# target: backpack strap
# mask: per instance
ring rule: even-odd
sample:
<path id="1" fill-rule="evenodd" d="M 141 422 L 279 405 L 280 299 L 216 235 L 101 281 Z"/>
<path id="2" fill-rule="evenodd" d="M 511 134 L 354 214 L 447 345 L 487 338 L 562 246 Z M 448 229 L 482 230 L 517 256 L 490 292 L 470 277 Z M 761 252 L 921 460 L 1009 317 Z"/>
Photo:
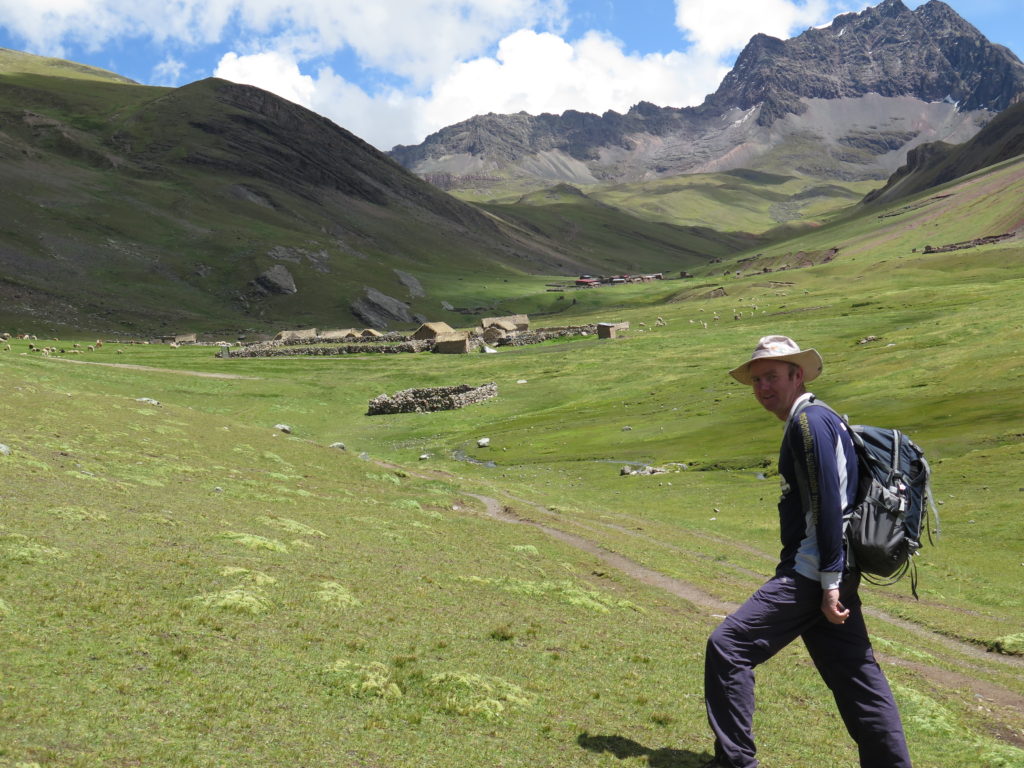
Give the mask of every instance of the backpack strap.
<path id="1" fill-rule="evenodd" d="M 810 491 L 811 485 L 804 462 L 795 461 L 794 465 L 798 489 L 801 496 L 803 510 L 811 509 L 812 502 Z M 812 394 L 809 398 L 805 398 L 790 415 L 784 431 L 784 439 L 788 439 L 789 432 L 798 422 L 800 414 L 810 405 L 816 402 L 816 398 Z"/>

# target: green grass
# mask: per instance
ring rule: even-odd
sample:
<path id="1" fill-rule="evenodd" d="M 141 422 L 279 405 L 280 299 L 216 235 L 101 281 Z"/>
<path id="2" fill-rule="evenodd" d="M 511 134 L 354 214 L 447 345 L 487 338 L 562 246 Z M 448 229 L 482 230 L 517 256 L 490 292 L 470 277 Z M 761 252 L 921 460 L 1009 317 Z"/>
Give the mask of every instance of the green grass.
<path id="1" fill-rule="evenodd" d="M 145 365 L 140 369 L 43 359 L 21 339 L 0 353 L 0 440 L 12 453 L 0 457 L 0 687 L 0 766 L 192 765 L 599 766 L 643 765 L 694 768 L 711 747 L 701 699 L 703 646 L 717 613 L 653 587 L 538 527 L 556 528 L 728 602 L 742 601 L 773 569 L 778 547 L 775 460 L 780 428 L 727 373 L 766 333 L 785 333 L 822 351 L 827 366 L 814 391 L 855 421 L 904 427 L 927 451 L 944 535 L 919 558 L 920 603 L 905 585 L 864 589 L 873 636 L 903 712 L 915 766 L 1019 767 L 1022 685 L 1020 647 L 1022 540 L 1019 523 L 1022 403 L 1021 321 L 1022 249 L 1018 241 L 948 254 L 922 254 L 920 241 L 953 242 L 988 233 L 1020 214 L 1022 163 L 968 179 L 952 196 L 893 218 L 849 218 L 765 253 L 841 248 L 832 263 L 780 273 L 721 277 L 725 298 L 686 298 L 685 281 L 587 291 L 559 317 L 632 323 L 623 339 L 554 342 L 487 355 L 351 356 L 339 359 L 218 359 L 212 349 L 112 343 L 72 357 L 78 362 Z M 855 765 L 855 753 L 804 650 L 795 644 L 759 671 L 758 738 L 765 767 L 818 765 L 825 744 L 833 765 Z M 447 413 L 365 416 L 368 399 L 400 388 L 497 381 L 498 398 Z M 513 300 L 517 286 L 466 276 L 464 293 Z M 473 493 L 492 496 L 531 526 L 492 520 Z M 625 463 L 665 465 L 665 475 L 620 477 Z"/>

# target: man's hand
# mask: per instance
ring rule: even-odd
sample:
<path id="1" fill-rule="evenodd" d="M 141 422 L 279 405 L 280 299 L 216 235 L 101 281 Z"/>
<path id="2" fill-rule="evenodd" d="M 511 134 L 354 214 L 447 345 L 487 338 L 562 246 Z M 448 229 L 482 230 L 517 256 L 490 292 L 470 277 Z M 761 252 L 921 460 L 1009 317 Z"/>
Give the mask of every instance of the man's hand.
<path id="1" fill-rule="evenodd" d="M 822 611 L 829 622 L 836 624 L 843 624 L 851 612 L 846 608 L 839 602 L 839 589 L 825 589 L 823 593 L 821 607 Z"/>

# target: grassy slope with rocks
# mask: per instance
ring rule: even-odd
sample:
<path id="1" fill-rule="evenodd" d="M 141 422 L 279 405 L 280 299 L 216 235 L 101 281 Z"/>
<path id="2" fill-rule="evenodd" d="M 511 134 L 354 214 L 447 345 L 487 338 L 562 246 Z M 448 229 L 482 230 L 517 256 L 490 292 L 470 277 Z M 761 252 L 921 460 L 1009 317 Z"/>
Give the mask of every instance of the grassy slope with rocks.
<path id="1" fill-rule="evenodd" d="M 743 247 L 734 237 L 712 242 L 681 228 L 657 227 L 610 209 L 584 223 L 612 236 L 579 243 L 555 229 L 546 235 L 531 226 L 468 206 L 417 178 L 356 137 L 313 113 L 255 88 L 209 79 L 173 89 L 142 86 L 68 62 L 5 51 L 0 56 L 0 201 L 6 217 L 0 231 L 0 320 L 6 326 L 43 326 L 58 334 L 77 327 L 140 334 L 279 329 L 283 326 L 343 327 L 366 324 L 352 314 L 351 305 L 369 286 L 404 302 L 428 320 L 460 321 L 461 315 L 445 307 L 486 307 L 486 314 L 504 314 L 502 291 L 480 293 L 478 285 L 506 283 L 518 294 L 532 292 L 548 280 L 617 265 L 621 251 L 628 251 L 628 266 L 639 271 L 691 269 Z M 253 280 L 274 265 L 287 267 L 299 291 L 289 295 L 264 295 L 254 289 Z M 423 291 L 411 291 L 399 273 L 415 277 Z"/>
<path id="2" fill-rule="evenodd" d="M 1018 238 L 964 251 L 926 255 L 922 249 L 1024 226 L 1024 161 L 1017 160 L 871 214 L 834 223 L 762 253 L 776 264 L 802 252 L 840 248 L 834 261 L 801 270 L 757 274 L 757 261 L 722 265 L 720 299 L 685 281 L 584 291 L 565 319 L 631 321 L 629 335 L 613 341 L 576 340 L 473 356 L 354 356 L 341 359 L 221 360 L 210 349 L 106 344 L 75 362 L 142 365 L 155 371 L 42 359 L 21 340 L 0 355 L 2 426 L 0 548 L 0 686 L 0 765 L 334 765 L 539 766 L 699 766 L 710 745 L 701 701 L 703 644 L 716 614 L 572 544 L 582 539 L 724 602 L 740 602 L 771 571 L 777 548 L 775 455 L 779 428 L 726 373 L 767 333 L 785 333 L 822 351 L 827 366 L 814 391 L 856 421 L 904 427 L 928 452 L 944 536 L 919 559 L 921 602 L 904 586 L 864 589 L 876 647 L 895 688 L 918 768 L 1024 767 L 1020 500 L 1022 287 L 1024 251 Z M 825 744 L 833 766 L 854 765 L 857 757 L 804 650 L 796 644 L 759 671 L 758 734 L 765 768 L 818 764 Z M 367 417 L 368 399 L 400 388 L 497 381 L 499 397 L 459 412 Z M 537 526 L 494 521 L 474 493 L 492 497 L 516 516 L 579 538 L 554 538 Z M 685 463 L 667 475 L 621 477 L 620 465 Z"/>

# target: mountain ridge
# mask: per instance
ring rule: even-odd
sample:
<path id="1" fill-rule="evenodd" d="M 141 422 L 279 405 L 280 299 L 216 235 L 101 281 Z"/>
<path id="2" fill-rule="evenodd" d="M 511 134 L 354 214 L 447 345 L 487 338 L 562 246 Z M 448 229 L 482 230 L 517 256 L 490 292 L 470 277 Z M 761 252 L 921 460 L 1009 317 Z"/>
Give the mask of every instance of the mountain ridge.
<path id="1" fill-rule="evenodd" d="M 820 174 L 829 179 L 869 172 L 881 180 L 894 170 L 917 142 L 939 138 L 960 141 L 970 137 L 988 118 L 1024 96 L 1024 64 L 1007 48 L 993 44 L 945 3 L 933 0 L 911 12 L 900 0 L 885 0 L 878 6 L 838 17 L 827 27 L 809 30 L 786 41 L 760 34 L 752 38 L 716 91 L 697 107 L 660 107 L 642 101 L 623 114 L 607 110 L 602 116 L 570 110 L 560 115 L 483 115 L 446 127 L 414 146 L 397 146 L 388 154 L 423 177 L 447 173 L 453 176 L 489 172 L 550 182 L 609 183 L 685 173 L 745 167 L 778 171 L 758 164 L 757 159 L 780 145 L 798 143 L 801 132 L 818 131 L 818 126 L 794 125 L 809 109 L 809 101 L 859 99 L 873 95 L 896 100 L 912 98 L 921 103 L 948 103 L 950 116 L 936 116 L 923 128 L 893 133 L 883 140 L 900 152 L 899 162 L 874 160 L 883 153 L 841 156 L 841 147 L 832 171 Z M 946 135 L 917 137 L 937 121 L 949 123 Z M 559 153 L 563 163 L 542 162 L 550 153 Z M 897 106 L 891 112 L 905 121 Z M 747 147 L 749 151 L 735 153 L 736 147 Z"/>

